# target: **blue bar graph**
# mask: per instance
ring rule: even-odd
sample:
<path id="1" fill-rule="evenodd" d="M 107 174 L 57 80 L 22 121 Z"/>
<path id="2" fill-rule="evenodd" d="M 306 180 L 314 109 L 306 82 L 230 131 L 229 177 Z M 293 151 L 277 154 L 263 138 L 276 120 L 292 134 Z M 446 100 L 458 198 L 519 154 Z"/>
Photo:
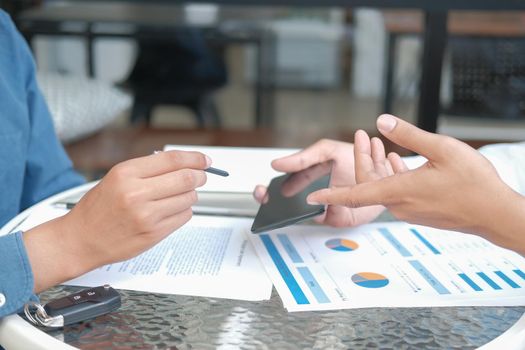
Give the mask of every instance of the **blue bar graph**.
<path id="1" fill-rule="evenodd" d="M 304 280 L 319 303 L 329 303 L 330 301 L 317 281 L 310 271 L 307 267 L 299 267 L 297 268 Z"/>
<path id="2" fill-rule="evenodd" d="M 439 250 L 432 245 L 424 236 L 415 229 L 414 230 L 413 228 L 409 230 L 428 248 L 433 252 L 431 253 L 433 253 L 437 255 L 441 254 Z"/>
<path id="3" fill-rule="evenodd" d="M 443 286 L 439 281 L 439 280 L 432 275 L 432 273 L 417 260 L 410 260 L 409 262 L 424 279 L 440 294 L 450 294 L 450 291 Z"/>
<path id="4" fill-rule="evenodd" d="M 495 290 L 501 290 L 502 288 L 495 282 L 484 273 L 482 272 L 477 272 L 477 275 L 481 277 L 485 282 Z"/>
<path id="5" fill-rule="evenodd" d="M 525 280 L 525 273 L 519 269 L 514 269 L 513 272 L 517 274 L 520 277 Z"/>
<path id="6" fill-rule="evenodd" d="M 511 279 L 505 274 L 501 271 L 494 271 L 494 273 L 498 276 L 504 281 L 511 287 L 515 289 L 520 287 L 518 284 Z"/>
<path id="7" fill-rule="evenodd" d="M 286 264 L 277 249 L 270 236 L 266 234 L 259 235 L 268 252 L 285 283 L 289 289 L 297 304 L 310 304 L 307 298 L 301 288 L 298 284 L 293 275 L 288 268 Z"/>
<path id="8" fill-rule="evenodd" d="M 458 276 L 464 280 L 470 287 L 476 291 L 482 291 L 482 288 L 480 287 L 471 279 L 465 274 L 463 273 L 459 273 Z"/>
<path id="9" fill-rule="evenodd" d="M 381 235 L 388 241 L 389 241 L 392 246 L 404 257 L 409 257 L 413 255 L 392 235 L 392 234 L 388 229 L 384 228 L 380 228 L 378 229 Z"/>
<path id="10" fill-rule="evenodd" d="M 283 234 L 277 234 L 277 236 L 279 240 L 288 254 L 292 261 L 292 262 L 297 263 L 302 263 L 304 262 L 295 248 L 287 235 Z"/>

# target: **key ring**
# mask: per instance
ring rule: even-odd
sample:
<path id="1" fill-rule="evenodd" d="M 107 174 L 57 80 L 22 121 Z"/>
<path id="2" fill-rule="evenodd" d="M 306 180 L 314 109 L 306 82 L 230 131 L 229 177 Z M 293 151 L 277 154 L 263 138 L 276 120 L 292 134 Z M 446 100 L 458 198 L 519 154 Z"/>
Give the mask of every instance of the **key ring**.
<path id="1" fill-rule="evenodd" d="M 31 301 L 24 305 L 24 313 L 27 319 L 32 323 L 37 326 L 52 327 L 64 327 L 64 319 L 62 315 L 52 317 L 48 315 L 43 306 L 39 303 Z M 31 310 L 32 307 L 35 310 Z"/>

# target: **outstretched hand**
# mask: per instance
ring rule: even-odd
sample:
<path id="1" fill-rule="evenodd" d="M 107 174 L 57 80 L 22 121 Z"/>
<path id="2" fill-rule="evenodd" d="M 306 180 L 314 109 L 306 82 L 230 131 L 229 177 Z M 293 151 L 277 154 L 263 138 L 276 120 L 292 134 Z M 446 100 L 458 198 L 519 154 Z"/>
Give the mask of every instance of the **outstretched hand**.
<path id="1" fill-rule="evenodd" d="M 416 169 L 409 171 L 397 153 L 391 153 L 386 157 L 381 141 L 375 138 L 370 140 L 364 131 L 356 132 L 355 155 L 355 164 L 356 186 L 334 187 L 312 193 L 307 199 L 310 204 L 324 204 L 357 208 L 379 205 L 384 205 L 400 220 L 436 227 L 480 234 L 498 244 L 512 246 L 512 239 L 494 227 L 494 222 L 505 218 L 516 203 L 523 205 L 523 198 L 503 183 L 492 164 L 480 153 L 464 143 L 450 137 L 429 133 L 393 116 L 383 115 L 377 119 L 378 130 L 388 139 L 401 146 L 420 154 L 428 159 L 427 163 Z"/>

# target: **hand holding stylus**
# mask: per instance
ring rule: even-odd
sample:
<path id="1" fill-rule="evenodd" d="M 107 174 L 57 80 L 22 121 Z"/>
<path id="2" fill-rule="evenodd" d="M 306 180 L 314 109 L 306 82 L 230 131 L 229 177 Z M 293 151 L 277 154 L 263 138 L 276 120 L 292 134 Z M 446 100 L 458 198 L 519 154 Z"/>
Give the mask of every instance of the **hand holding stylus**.
<path id="1" fill-rule="evenodd" d="M 157 243 L 192 218 L 192 207 L 197 201 L 196 189 L 206 183 L 205 169 L 209 168 L 211 161 L 208 157 L 199 152 L 167 151 L 122 162 L 111 169 L 108 173 L 95 187 L 88 191 L 68 214 L 25 232 L 23 237 L 33 272 L 36 292 L 73 278 L 102 265 L 131 258 L 148 249 Z"/>

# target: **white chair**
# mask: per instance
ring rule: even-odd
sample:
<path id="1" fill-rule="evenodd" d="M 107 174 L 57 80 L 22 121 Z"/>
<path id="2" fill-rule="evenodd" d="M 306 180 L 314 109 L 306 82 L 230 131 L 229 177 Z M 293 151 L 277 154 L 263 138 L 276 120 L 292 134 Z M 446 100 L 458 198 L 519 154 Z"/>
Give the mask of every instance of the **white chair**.
<path id="1" fill-rule="evenodd" d="M 53 118 L 55 129 L 60 140 L 64 143 L 70 142 L 94 133 L 110 123 L 131 107 L 132 97 L 107 82 L 80 76 L 38 72 L 38 79 L 41 89 L 50 109 Z"/>

